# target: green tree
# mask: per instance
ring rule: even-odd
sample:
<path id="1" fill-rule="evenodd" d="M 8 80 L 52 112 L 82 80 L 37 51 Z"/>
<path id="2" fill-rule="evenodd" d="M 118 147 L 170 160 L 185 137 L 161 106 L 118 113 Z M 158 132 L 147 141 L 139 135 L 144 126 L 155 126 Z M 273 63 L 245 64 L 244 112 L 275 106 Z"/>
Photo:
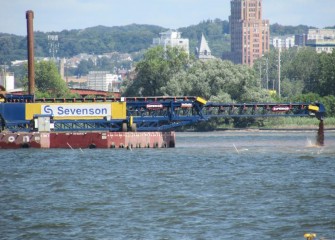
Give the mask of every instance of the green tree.
<path id="1" fill-rule="evenodd" d="M 335 93 L 335 50 L 330 54 L 324 53 L 320 54 L 319 73 L 319 92 L 321 96 L 333 95 L 334 97 Z"/>
<path id="2" fill-rule="evenodd" d="M 324 98 L 320 99 L 320 102 L 323 103 L 326 109 L 326 113 L 328 117 L 334 117 L 335 115 L 335 96 L 333 95 L 329 95 L 331 96 L 322 97 Z"/>
<path id="3" fill-rule="evenodd" d="M 287 78 L 283 78 L 281 82 L 281 96 L 284 98 L 288 98 L 302 94 L 304 86 L 304 85 L 303 81 L 299 80 L 291 80 Z"/>
<path id="4" fill-rule="evenodd" d="M 94 69 L 94 64 L 92 60 L 90 59 L 88 60 L 81 60 L 75 72 L 75 75 L 80 76 L 84 76 L 88 74 L 89 72 L 90 71 Z"/>
<path id="5" fill-rule="evenodd" d="M 319 74 L 320 56 L 314 49 L 307 47 L 302 48 L 291 48 L 286 50 L 282 50 L 280 59 L 281 67 L 281 96 L 291 98 L 302 93 L 316 92 L 320 93 L 320 79 Z M 269 89 L 274 89 L 278 91 L 278 50 L 272 49 L 271 51 L 265 54 L 262 58 L 257 60 L 254 65 L 254 68 L 258 76 L 263 83 L 263 87 L 269 86 Z M 266 82 L 267 77 L 269 81 L 267 86 Z"/>
<path id="6" fill-rule="evenodd" d="M 270 31 L 272 35 L 286 35 L 301 34 L 305 33 L 306 34 L 311 27 L 306 25 L 290 26 L 284 26 L 277 23 L 270 25 Z"/>
<path id="7" fill-rule="evenodd" d="M 318 79 L 318 72 L 319 60 L 319 56 L 314 49 L 307 47 L 298 50 L 296 55 L 293 60 L 289 64 L 287 71 L 287 76 L 289 79 L 302 80 L 304 83 L 304 88 L 303 92 L 306 93 L 310 92 L 314 92 L 319 88 Z"/>
<path id="8" fill-rule="evenodd" d="M 244 65 L 235 65 L 228 61 L 223 61 L 219 59 L 204 62 L 202 61 L 197 61 L 191 64 L 191 66 L 185 70 L 175 75 L 162 89 L 165 95 L 191 95 L 200 96 L 213 101 L 221 101 L 225 102 L 236 101 L 266 101 L 270 99 L 266 91 L 261 89 L 259 80 L 256 76 L 254 70 Z"/>
<path id="9" fill-rule="evenodd" d="M 129 95 L 146 96 L 155 96 L 163 94 L 162 89 L 173 76 L 183 70 L 187 65 L 188 61 L 188 57 L 186 52 L 178 48 L 172 48 L 168 47 L 164 51 L 163 47 L 159 46 L 154 48 L 149 49 L 144 55 L 143 60 L 139 62 L 136 66 L 136 75 L 135 79 L 128 87 L 125 93 L 128 97 Z"/>
<path id="10" fill-rule="evenodd" d="M 35 63 L 35 78 L 36 96 L 37 98 L 42 97 L 65 97 L 69 95 L 70 93 L 68 88 L 58 72 L 58 71 L 57 67 L 55 63 L 51 61 L 43 61 Z"/>

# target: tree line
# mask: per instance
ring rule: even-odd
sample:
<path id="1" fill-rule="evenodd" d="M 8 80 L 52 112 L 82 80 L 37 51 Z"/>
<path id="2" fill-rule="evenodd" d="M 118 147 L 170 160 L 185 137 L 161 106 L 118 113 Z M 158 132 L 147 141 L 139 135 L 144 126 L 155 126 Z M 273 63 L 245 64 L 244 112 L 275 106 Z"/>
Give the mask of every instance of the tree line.
<path id="1" fill-rule="evenodd" d="M 48 39 L 48 35 L 58 35 L 59 43 L 59 48 L 57 52 L 57 57 L 71 57 L 80 53 L 99 54 L 110 52 L 133 53 L 139 52 L 147 49 L 151 46 L 153 38 L 157 38 L 161 32 L 169 30 L 160 26 L 133 24 L 132 25 L 111 27 L 99 26 L 78 30 L 64 30 L 60 32 L 35 32 L 35 57 L 46 57 L 50 56 Z M 205 35 L 214 56 L 221 57 L 222 53 L 230 50 L 229 22 L 225 20 L 216 19 L 214 20 L 207 20 L 203 21 L 198 24 L 178 29 L 182 34 L 182 38 L 188 38 L 190 42 L 190 50 L 192 54 L 198 46 L 202 34 Z M 25 36 L 19 36 L 11 34 L 0 33 L 0 65 L 6 64 L 9 65 L 10 61 L 26 59 L 27 55 L 27 42 Z M 303 32 L 307 33 L 308 26 L 300 25 L 295 27 L 289 26 L 282 26 L 278 24 L 274 24 L 270 26 L 272 35 L 283 35 Z"/>
<path id="2" fill-rule="evenodd" d="M 282 51 L 280 55 L 280 80 L 281 82 L 280 89 L 282 99 L 294 100 L 303 94 L 308 94 L 312 98 L 309 100 L 317 100 L 314 98 L 330 96 L 335 96 L 335 50 L 331 54 L 323 53 L 317 53 L 314 49 L 307 47 L 301 48 L 292 48 Z M 278 50 L 273 49 L 261 58 L 255 61 L 254 65 L 254 69 L 261 81 L 263 88 L 273 89 L 279 92 L 278 68 L 279 56 Z M 316 94 L 313 98 L 311 94 Z"/>

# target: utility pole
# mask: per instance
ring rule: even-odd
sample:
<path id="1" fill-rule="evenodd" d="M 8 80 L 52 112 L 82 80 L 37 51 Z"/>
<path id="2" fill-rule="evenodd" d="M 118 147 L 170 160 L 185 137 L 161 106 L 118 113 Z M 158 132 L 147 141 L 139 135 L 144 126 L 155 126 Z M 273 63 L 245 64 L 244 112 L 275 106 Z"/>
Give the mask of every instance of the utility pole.
<path id="1" fill-rule="evenodd" d="M 3 65 L 0 65 L 1 66 L 0 83 L 0 85 L 2 81 L 2 84 L 6 91 L 7 87 L 7 66 L 5 61 Z"/>
<path id="2" fill-rule="evenodd" d="M 262 63 L 260 59 L 259 64 L 259 72 L 260 80 L 261 88 L 263 84 L 262 77 Z"/>
<path id="3" fill-rule="evenodd" d="M 266 89 L 268 90 L 269 89 L 269 85 L 268 72 L 268 59 L 266 56 Z"/>
<path id="4" fill-rule="evenodd" d="M 6 63 L 4 63 L 4 83 L 3 81 L 4 85 L 4 87 L 7 91 L 7 77 L 6 66 L 7 68 Z"/>
<path id="5" fill-rule="evenodd" d="M 281 97 L 281 85 L 280 87 L 281 83 L 281 49 L 279 46 L 278 53 L 278 96 Z"/>

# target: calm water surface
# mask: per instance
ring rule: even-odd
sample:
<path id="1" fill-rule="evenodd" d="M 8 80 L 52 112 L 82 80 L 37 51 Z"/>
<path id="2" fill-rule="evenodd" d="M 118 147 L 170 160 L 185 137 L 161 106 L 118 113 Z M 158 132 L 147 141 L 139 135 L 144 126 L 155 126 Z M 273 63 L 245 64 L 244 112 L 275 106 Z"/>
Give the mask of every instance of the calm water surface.
<path id="1" fill-rule="evenodd" d="M 177 133 L 177 143 L 175 149 L 149 149 L 119 150 L 101 149 L 87 150 L 55 149 L 39 150 L 33 149 L 1 150 L 0 171 L 0 239 L 243 239 L 303 239 L 304 232 L 315 232 L 319 239 L 335 239 L 335 132 L 326 132 L 325 141 L 326 146 L 321 148 L 314 147 L 315 132 L 215 132 L 213 133 Z"/>

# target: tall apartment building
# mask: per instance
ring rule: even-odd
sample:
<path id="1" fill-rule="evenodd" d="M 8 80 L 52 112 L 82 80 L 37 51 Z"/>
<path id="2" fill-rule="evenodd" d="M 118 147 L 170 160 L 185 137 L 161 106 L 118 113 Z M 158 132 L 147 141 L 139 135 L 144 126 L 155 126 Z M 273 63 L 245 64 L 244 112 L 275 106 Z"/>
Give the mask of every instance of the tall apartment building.
<path id="1" fill-rule="evenodd" d="M 262 0 L 231 0 L 231 16 L 229 17 L 231 37 L 231 59 L 234 63 L 241 64 L 253 65 L 254 60 L 261 57 L 265 53 L 269 51 L 270 37 L 269 20 L 262 20 Z"/>

